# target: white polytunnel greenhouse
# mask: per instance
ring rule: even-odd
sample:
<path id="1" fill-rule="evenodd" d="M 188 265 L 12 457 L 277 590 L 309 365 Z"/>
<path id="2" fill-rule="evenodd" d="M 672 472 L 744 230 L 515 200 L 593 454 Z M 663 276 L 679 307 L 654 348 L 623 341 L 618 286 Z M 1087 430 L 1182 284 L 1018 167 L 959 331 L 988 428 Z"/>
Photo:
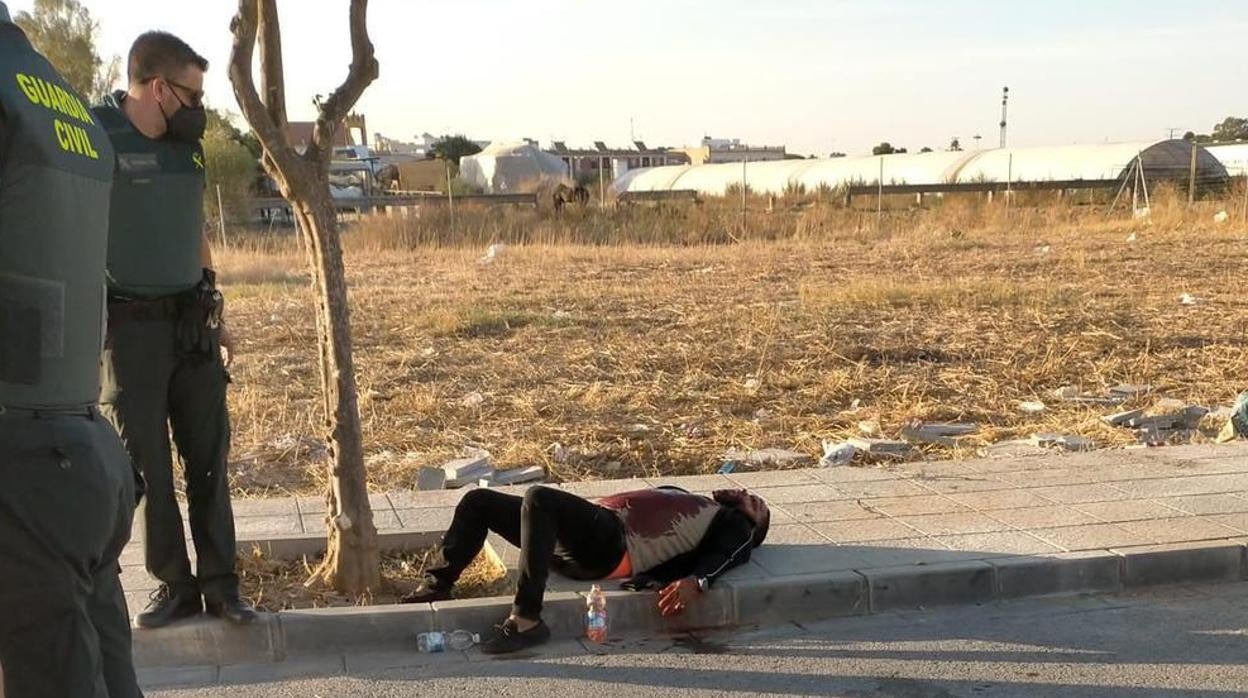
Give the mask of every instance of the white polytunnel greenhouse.
<path id="1" fill-rule="evenodd" d="M 1231 175 L 1248 175 L 1248 143 L 1232 143 L 1205 146 L 1209 153 L 1219 160 Z"/>
<path id="2" fill-rule="evenodd" d="M 501 143 L 491 145 L 479 153 L 460 158 L 460 178 L 464 181 L 486 193 L 531 193 L 551 184 L 569 183 L 567 167 L 560 158 L 541 151 L 530 143 Z"/>
<path id="3" fill-rule="evenodd" d="M 976 151 L 915 153 L 823 159 L 800 159 L 746 163 L 656 167 L 629 171 L 613 182 L 615 193 L 691 190 L 704 195 L 721 196 L 744 181 L 753 193 L 780 195 L 788 191 L 813 191 L 823 187 L 834 189 L 857 185 L 935 185 L 989 182 L 1100 182 L 1120 180 L 1132 172 L 1138 158 L 1147 179 L 1188 177 L 1190 170 L 1193 145 L 1180 139 L 1155 142 L 997 149 Z M 1224 179 L 1229 174 L 1221 162 L 1202 147 L 1197 147 L 1196 176 L 1202 181 Z"/>

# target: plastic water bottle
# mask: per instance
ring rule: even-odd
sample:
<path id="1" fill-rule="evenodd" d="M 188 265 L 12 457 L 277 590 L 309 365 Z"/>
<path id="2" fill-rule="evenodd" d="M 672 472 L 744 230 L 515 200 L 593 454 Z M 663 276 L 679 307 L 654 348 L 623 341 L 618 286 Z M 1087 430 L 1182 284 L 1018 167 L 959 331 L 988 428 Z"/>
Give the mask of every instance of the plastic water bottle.
<path id="1" fill-rule="evenodd" d="M 419 651 L 423 653 L 438 653 L 446 651 L 448 647 L 453 650 L 460 651 L 466 650 L 480 642 L 479 635 L 460 629 L 448 633 L 437 631 L 420 633 L 417 637 Z"/>
<path id="2" fill-rule="evenodd" d="M 599 584 L 593 584 L 587 600 L 587 639 L 594 643 L 600 644 L 606 641 L 608 633 L 608 616 L 606 604 L 606 598 Z"/>

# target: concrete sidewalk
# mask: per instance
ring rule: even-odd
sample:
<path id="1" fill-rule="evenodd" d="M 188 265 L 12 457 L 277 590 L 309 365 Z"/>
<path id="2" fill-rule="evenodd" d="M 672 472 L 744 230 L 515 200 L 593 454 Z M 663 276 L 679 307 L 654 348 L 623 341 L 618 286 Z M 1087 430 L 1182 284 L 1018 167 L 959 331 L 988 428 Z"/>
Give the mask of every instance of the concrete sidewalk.
<path id="1" fill-rule="evenodd" d="M 740 486 L 754 490 L 772 504 L 773 520 L 767 544 L 756 550 L 750 563 L 729 573 L 692 616 L 674 625 L 653 613 L 653 594 L 613 593 L 609 601 L 614 630 L 651 633 L 674 629 L 808 620 L 949 603 L 981 602 L 1047 594 L 1108 591 L 1153 584 L 1244 579 L 1248 516 L 1248 444 L 1120 450 L 953 462 L 921 462 L 885 468 L 833 468 L 567 484 L 563 488 L 590 498 L 658 484 L 675 484 L 699 493 Z M 220 662 L 249 651 L 252 661 L 276 660 L 332 642 L 398 649 L 422 627 L 485 627 L 505 616 L 509 599 L 479 599 L 428 606 L 283 612 L 269 619 L 265 629 L 239 634 L 206 621 L 160 631 L 135 632 L 136 656 L 148 665 L 192 664 Z M 322 543 L 324 503 L 310 498 L 239 501 L 235 504 L 240 541 L 314 549 Z M 436 542 L 464 491 L 378 493 L 372 498 L 384 545 Z M 554 581 L 545 613 L 556 634 L 572 636 L 580 632 L 583 584 Z M 136 541 L 126 553 L 123 579 L 133 611 L 155 584 L 143 573 L 141 549 Z M 491 547 L 503 562 L 515 566 L 517 550 L 492 538 Z M 177 650 L 179 637 L 192 646 Z"/>

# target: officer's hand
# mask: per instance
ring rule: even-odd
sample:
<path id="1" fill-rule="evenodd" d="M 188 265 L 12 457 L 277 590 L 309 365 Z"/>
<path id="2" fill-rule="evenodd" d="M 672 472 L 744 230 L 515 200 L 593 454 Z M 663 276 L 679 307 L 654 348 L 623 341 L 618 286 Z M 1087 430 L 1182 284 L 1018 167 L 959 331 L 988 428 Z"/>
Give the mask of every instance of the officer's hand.
<path id="1" fill-rule="evenodd" d="M 232 364 L 235 354 L 235 345 L 233 336 L 229 329 L 226 325 L 222 324 L 220 327 L 219 341 L 222 353 L 222 357 L 225 367 L 229 368 Z"/>
<path id="2" fill-rule="evenodd" d="M 688 605 L 698 598 L 701 592 L 694 577 L 686 577 L 670 584 L 659 592 L 658 608 L 663 616 L 667 617 L 676 616 L 682 614 Z"/>

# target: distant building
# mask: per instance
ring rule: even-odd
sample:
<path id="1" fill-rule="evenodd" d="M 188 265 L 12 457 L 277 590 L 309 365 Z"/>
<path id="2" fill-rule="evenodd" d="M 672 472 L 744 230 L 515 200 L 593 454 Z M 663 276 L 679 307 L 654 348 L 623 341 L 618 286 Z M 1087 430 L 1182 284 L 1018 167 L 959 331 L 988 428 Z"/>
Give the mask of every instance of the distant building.
<path id="1" fill-rule="evenodd" d="M 428 132 L 413 137 L 413 142 L 406 142 L 395 139 L 389 138 L 379 133 L 375 134 L 375 152 L 397 155 L 409 155 L 423 158 L 428 156 L 437 143 L 447 138 L 448 136 L 436 136 Z M 493 142 L 486 140 L 468 139 L 483 150 Z"/>
<path id="2" fill-rule="evenodd" d="M 689 163 L 694 165 L 741 162 L 745 161 L 752 162 L 783 160 L 787 158 L 785 146 L 757 146 L 744 144 L 738 139 L 720 139 L 704 136 L 700 146 L 683 149 L 689 159 Z"/>
<path id="3" fill-rule="evenodd" d="M 340 127 L 336 129 L 333 146 L 337 147 L 356 146 L 368 146 L 368 140 L 366 120 L 362 114 L 352 113 L 346 117 Z M 293 148 L 300 154 L 304 153 L 312 141 L 315 128 L 315 122 L 290 121 L 286 126 L 286 134 Z"/>
<path id="4" fill-rule="evenodd" d="M 689 164 L 689 158 L 682 150 L 667 148 L 651 148 L 641 141 L 635 141 L 632 148 L 609 148 L 603 141 L 596 141 L 592 149 L 569 148 L 563 141 L 554 141 L 546 152 L 561 159 L 568 169 L 569 176 L 574 180 L 593 180 L 598 178 L 602 172 L 612 180 L 633 169 L 673 165 Z"/>

